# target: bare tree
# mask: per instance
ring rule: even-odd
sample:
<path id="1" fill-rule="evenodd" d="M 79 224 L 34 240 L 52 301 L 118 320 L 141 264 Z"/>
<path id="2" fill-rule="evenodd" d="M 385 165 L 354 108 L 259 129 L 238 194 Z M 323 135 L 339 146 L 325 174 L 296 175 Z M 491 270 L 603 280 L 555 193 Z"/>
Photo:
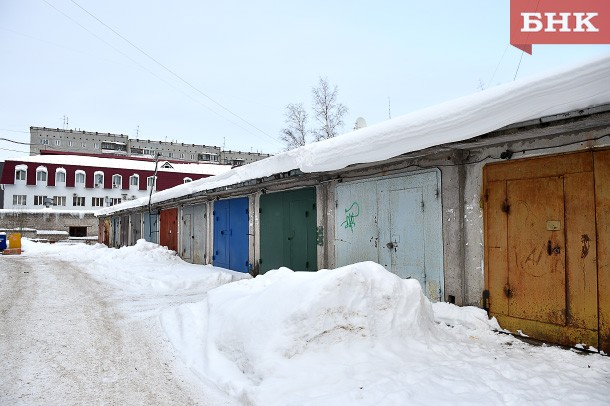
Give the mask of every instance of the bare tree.
<path id="1" fill-rule="evenodd" d="M 297 104 L 290 104 L 286 105 L 285 120 L 286 127 L 281 130 L 281 138 L 286 144 L 286 150 L 288 150 L 302 146 L 306 144 L 309 131 L 307 128 L 307 123 L 308 115 L 304 108 L 302 103 Z"/>
<path id="2" fill-rule="evenodd" d="M 312 87 L 313 100 L 312 107 L 316 121 L 320 125 L 312 131 L 316 141 L 332 138 L 337 135 L 344 123 L 342 118 L 348 111 L 347 107 L 337 101 L 338 95 L 338 89 L 336 85 L 331 89 L 326 78 L 319 77 L 318 87 Z"/>

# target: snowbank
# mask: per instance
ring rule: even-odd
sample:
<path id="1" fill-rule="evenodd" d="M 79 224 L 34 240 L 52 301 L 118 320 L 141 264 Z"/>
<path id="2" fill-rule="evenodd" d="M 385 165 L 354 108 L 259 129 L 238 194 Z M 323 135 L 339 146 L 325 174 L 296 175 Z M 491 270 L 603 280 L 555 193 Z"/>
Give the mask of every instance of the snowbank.
<path id="1" fill-rule="evenodd" d="M 471 306 L 460 307 L 446 302 L 438 302 L 432 304 L 434 312 L 434 317 L 436 322 L 443 323 L 450 326 L 463 326 L 469 329 L 478 330 L 476 329 L 483 330 L 488 329 L 498 331 L 502 330 L 494 316 L 490 320 L 485 310 Z"/>
<path id="2" fill-rule="evenodd" d="M 481 309 L 429 303 L 416 280 L 401 280 L 378 265 L 370 262 L 314 273 L 295 272 L 282 268 L 253 279 L 237 280 L 249 276 L 212 267 L 187 264 L 165 248 L 141 240 L 133 247 L 113 249 L 102 246 L 37 244 L 23 238 L 24 254 L 45 268 L 48 256 L 64 260 L 66 266 L 77 266 L 114 288 L 118 294 L 103 299 L 121 310 L 127 324 L 134 318 L 144 318 L 151 327 L 150 334 L 157 343 L 171 342 L 179 359 L 197 376 L 202 388 L 210 381 L 234 397 L 234 403 L 256 406 L 291 405 L 419 405 L 440 404 L 463 405 L 512 405 L 533 404 L 608 405 L 610 401 L 610 358 L 597 355 L 582 355 L 555 347 L 529 345 L 512 336 L 491 331 L 498 326 Z"/>
<path id="3" fill-rule="evenodd" d="M 179 290 L 190 290 L 205 291 L 233 281 L 251 277 L 249 275 L 211 266 L 196 265 L 184 262 L 175 252 L 168 249 L 141 239 L 133 246 L 117 249 L 98 244 L 91 246 L 83 244 L 44 244 L 36 243 L 24 238 L 22 244 L 25 256 L 49 255 L 73 262 L 77 262 L 96 278 L 110 283 L 124 291 L 135 293 L 173 293 Z"/>
<path id="4" fill-rule="evenodd" d="M 257 395 L 258 388 L 278 376 L 286 376 L 295 364 L 326 354 L 332 359 L 334 351 L 345 351 L 358 346 L 372 347 L 390 342 L 417 339 L 427 341 L 435 326 L 431 304 L 423 295 L 419 282 L 412 280 L 404 280 L 386 271 L 382 266 L 372 262 L 365 262 L 331 270 L 322 270 L 315 273 L 294 272 L 286 268 L 271 271 L 252 280 L 245 280 L 211 290 L 203 302 L 183 305 L 162 315 L 162 326 L 173 344 L 185 357 L 185 361 L 202 376 L 211 379 L 234 396 L 261 404 L 288 404 L 281 400 L 273 400 L 277 394 L 274 388 Z M 305 369 L 314 368 L 314 363 Z"/>

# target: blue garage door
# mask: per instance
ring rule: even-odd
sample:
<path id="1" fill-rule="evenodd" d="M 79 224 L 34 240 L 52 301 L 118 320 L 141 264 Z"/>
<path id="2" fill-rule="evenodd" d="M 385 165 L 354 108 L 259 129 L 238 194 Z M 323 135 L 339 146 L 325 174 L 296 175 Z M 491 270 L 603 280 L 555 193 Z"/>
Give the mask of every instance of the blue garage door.
<path id="1" fill-rule="evenodd" d="M 149 242 L 158 243 L 158 216 L 156 213 L 152 213 L 144 212 L 143 215 L 143 236 L 142 236 L 145 240 Z"/>
<path id="2" fill-rule="evenodd" d="M 214 215 L 213 265 L 229 269 L 240 272 L 248 272 L 249 268 L 248 255 L 248 226 L 249 222 L 248 203 L 248 198 L 238 198 L 234 199 L 221 200 L 214 202 L 213 216 Z"/>

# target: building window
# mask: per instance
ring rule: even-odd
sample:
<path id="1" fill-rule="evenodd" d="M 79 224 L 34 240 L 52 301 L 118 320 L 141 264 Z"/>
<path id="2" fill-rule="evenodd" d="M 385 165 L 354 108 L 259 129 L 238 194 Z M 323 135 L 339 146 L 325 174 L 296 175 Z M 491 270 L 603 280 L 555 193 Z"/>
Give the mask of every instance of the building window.
<path id="1" fill-rule="evenodd" d="M 15 173 L 15 180 L 26 180 L 26 170 L 22 169 L 17 169 Z"/>
<path id="2" fill-rule="evenodd" d="M 66 181 L 66 173 L 64 169 L 62 168 L 56 170 L 56 184 L 61 183 L 65 183 Z"/>
<path id="3" fill-rule="evenodd" d="M 185 158 L 185 154 L 183 153 L 181 153 L 180 156 L 181 159 L 184 159 Z"/>
<path id="4" fill-rule="evenodd" d="M 54 196 L 53 199 L 53 205 L 56 206 L 66 206 L 66 197 L 64 196 Z"/>
<path id="5" fill-rule="evenodd" d="M 75 176 L 75 183 L 78 185 L 83 185 L 84 187 L 85 181 L 85 175 L 84 171 L 76 171 Z"/>
<path id="6" fill-rule="evenodd" d="M 94 174 L 94 187 L 98 187 L 103 188 L 104 184 L 104 173 L 99 171 L 96 171 Z"/>
<path id="7" fill-rule="evenodd" d="M 87 237 L 87 227 L 79 226 L 70 226 L 69 229 L 69 236 L 72 237 Z"/>
<path id="8" fill-rule="evenodd" d="M 47 172 L 46 168 L 42 167 L 40 167 L 37 169 L 36 176 L 36 180 L 37 182 L 46 183 L 47 181 Z"/>
<path id="9" fill-rule="evenodd" d="M 188 183 L 192 182 L 192 178 L 188 177 L 184 177 L 186 178 L 183 178 L 183 183 Z"/>
<path id="10" fill-rule="evenodd" d="M 209 153 L 205 153 L 201 154 L 198 154 L 198 160 L 201 161 L 207 161 L 218 162 L 218 155 Z"/>
<path id="11" fill-rule="evenodd" d="M 94 143 L 94 149 L 99 149 L 99 143 Z"/>
<path id="12" fill-rule="evenodd" d="M 123 176 L 116 174 L 112 176 L 112 187 L 115 188 L 121 188 L 122 184 L 122 177 Z"/>
<path id="13" fill-rule="evenodd" d="M 68 141 L 68 146 L 72 147 L 73 145 L 73 141 Z"/>
<path id="14" fill-rule="evenodd" d="M 60 146 L 61 144 L 61 140 L 55 140 L 54 143 L 56 146 Z"/>
<path id="15" fill-rule="evenodd" d="M 154 188 L 156 185 L 156 181 L 155 176 L 152 176 L 147 178 L 147 187 L 150 188 Z"/>
<path id="16" fill-rule="evenodd" d="M 174 155 L 173 152 L 169 152 L 168 155 L 169 158 L 173 158 Z"/>
<path id="17" fill-rule="evenodd" d="M 194 160 L 194 154 L 191 154 L 190 157 L 191 160 Z"/>
<path id="18" fill-rule="evenodd" d="M 130 186 L 133 186 L 138 187 L 139 185 L 139 176 L 136 174 L 135 174 L 130 177 Z"/>
<path id="19" fill-rule="evenodd" d="M 95 207 L 103 207 L 104 203 L 104 198 L 100 197 L 92 197 L 92 206 Z"/>
<path id="20" fill-rule="evenodd" d="M 25 206 L 27 203 L 26 195 L 13 195 L 13 205 L 16 206 Z"/>
<path id="21" fill-rule="evenodd" d="M 111 198 L 109 201 L 109 206 L 113 206 L 121 203 L 122 202 L 121 198 Z"/>
<path id="22" fill-rule="evenodd" d="M 44 201 L 46 197 L 47 196 L 34 196 L 34 204 L 35 206 L 44 205 Z"/>
<path id="23" fill-rule="evenodd" d="M 75 196 L 73 198 L 73 206 L 76 207 L 84 207 L 85 205 L 85 197 L 81 197 Z"/>
<path id="24" fill-rule="evenodd" d="M 42 145 L 47 145 L 49 144 L 49 140 L 47 139 L 42 139 L 40 140 Z"/>

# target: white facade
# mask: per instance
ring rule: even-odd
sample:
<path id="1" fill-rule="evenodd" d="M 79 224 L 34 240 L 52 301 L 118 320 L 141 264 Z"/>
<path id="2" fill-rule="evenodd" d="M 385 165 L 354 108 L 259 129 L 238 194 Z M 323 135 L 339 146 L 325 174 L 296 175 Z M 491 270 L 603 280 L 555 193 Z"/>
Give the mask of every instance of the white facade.
<path id="1" fill-rule="evenodd" d="M 149 195 L 151 187 L 141 191 L 138 185 L 130 184 L 128 190 L 117 187 L 111 188 L 104 188 L 102 183 L 92 188 L 85 188 L 86 171 L 76 171 L 74 186 L 70 187 L 66 186 L 66 173 L 60 169 L 56 170 L 55 186 L 48 186 L 48 173 L 46 181 L 37 180 L 35 185 L 26 185 L 27 171 L 24 178 L 20 179 L 24 165 L 18 165 L 15 171 L 15 179 L 14 184 L 3 184 L 5 199 L 4 208 L 20 210 L 40 209 L 49 206 L 59 210 L 95 210 Z M 36 169 L 37 174 L 47 172 L 40 167 Z M 113 176 L 105 173 L 104 176 Z"/>

